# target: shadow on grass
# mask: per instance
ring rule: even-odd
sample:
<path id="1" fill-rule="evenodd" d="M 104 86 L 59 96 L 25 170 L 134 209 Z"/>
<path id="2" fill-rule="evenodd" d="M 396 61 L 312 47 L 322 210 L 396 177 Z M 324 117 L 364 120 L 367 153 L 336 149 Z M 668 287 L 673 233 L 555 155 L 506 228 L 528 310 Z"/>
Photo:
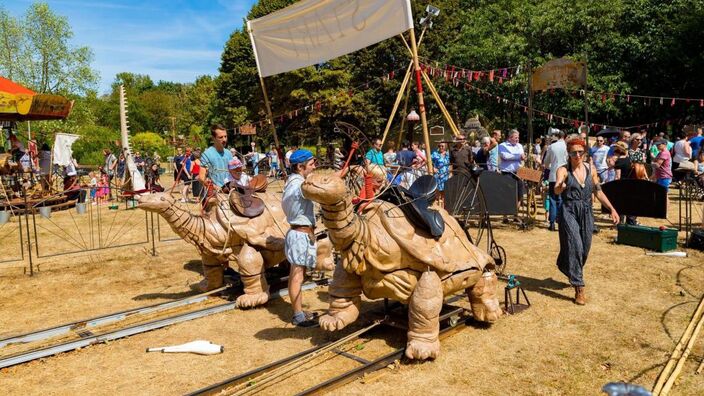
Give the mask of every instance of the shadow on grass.
<path id="1" fill-rule="evenodd" d="M 549 278 L 541 280 L 521 275 L 516 277 L 520 280 L 522 287 L 527 291 L 535 292 L 551 298 L 572 301 L 573 298 L 556 292 L 555 290 L 561 290 L 571 288 L 569 284 Z"/>

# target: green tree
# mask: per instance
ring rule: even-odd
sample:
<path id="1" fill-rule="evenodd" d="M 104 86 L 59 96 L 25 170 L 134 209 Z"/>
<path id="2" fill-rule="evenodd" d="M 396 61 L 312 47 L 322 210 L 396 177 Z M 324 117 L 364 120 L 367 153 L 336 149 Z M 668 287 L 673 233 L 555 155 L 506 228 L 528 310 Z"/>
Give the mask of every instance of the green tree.
<path id="1" fill-rule="evenodd" d="M 67 18 L 55 14 L 46 3 L 38 2 L 32 4 L 20 22 L 7 14 L 3 9 L 0 14 L 0 72 L 40 93 L 65 94 L 84 94 L 95 87 L 98 80 L 98 73 L 90 67 L 93 56 L 92 51 L 87 47 L 75 47 L 70 44 L 73 33 Z"/>

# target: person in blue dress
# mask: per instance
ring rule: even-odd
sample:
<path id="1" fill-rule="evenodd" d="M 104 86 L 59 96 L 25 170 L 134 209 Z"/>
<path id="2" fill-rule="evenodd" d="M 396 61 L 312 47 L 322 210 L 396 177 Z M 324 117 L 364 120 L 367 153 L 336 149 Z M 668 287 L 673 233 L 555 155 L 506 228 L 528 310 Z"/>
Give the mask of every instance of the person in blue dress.
<path id="1" fill-rule="evenodd" d="M 438 150 L 433 152 L 431 155 L 434 169 L 434 176 L 438 185 L 438 196 L 441 203 L 444 203 L 444 187 L 449 177 L 450 165 L 450 156 L 446 149 L 446 144 L 442 142 L 438 144 Z"/>

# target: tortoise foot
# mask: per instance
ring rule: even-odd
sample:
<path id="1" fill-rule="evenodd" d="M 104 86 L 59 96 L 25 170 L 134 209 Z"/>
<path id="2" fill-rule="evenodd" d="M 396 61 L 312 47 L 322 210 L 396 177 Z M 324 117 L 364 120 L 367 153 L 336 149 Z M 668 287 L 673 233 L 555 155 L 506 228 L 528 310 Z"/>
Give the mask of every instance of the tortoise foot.
<path id="1" fill-rule="evenodd" d="M 439 356 L 440 350 L 440 342 L 436 337 L 435 341 L 429 341 L 417 339 L 412 339 L 408 341 L 405 351 L 405 355 L 410 359 L 419 360 L 435 359 Z"/>
<path id="2" fill-rule="evenodd" d="M 474 319 L 483 322 L 493 322 L 497 320 L 501 317 L 502 313 L 496 291 L 498 286 L 498 280 L 495 274 L 487 272 L 482 277 L 472 288 L 467 290 Z"/>
<path id="3" fill-rule="evenodd" d="M 269 294 L 266 292 L 258 292 L 260 293 L 244 294 L 240 296 L 236 299 L 236 304 L 238 308 L 244 309 L 256 307 L 265 304 L 269 298 Z"/>

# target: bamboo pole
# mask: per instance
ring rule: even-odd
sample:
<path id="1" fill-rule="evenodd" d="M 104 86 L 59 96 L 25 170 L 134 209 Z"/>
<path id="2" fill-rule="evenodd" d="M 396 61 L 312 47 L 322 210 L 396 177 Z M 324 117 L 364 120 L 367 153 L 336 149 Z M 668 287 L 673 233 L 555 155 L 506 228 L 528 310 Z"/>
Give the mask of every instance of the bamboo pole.
<path id="1" fill-rule="evenodd" d="M 411 47 L 416 77 L 416 87 L 418 98 L 418 104 L 422 126 L 423 134 L 425 145 L 427 170 L 429 174 L 434 174 L 431 156 L 431 152 L 429 135 L 423 91 L 421 71 L 418 56 L 417 45 L 414 28 L 409 29 L 410 35 Z"/>
<path id="2" fill-rule="evenodd" d="M 704 316 L 700 317 L 696 327 L 691 336 L 684 351 L 683 352 L 674 370 L 663 387 L 659 394 L 664 396 L 668 394 L 670 390 L 678 376 L 691 351 L 693 345 L 697 337 L 699 332 L 704 324 Z"/>
<path id="3" fill-rule="evenodd" d="M 410 79 L 411 75 L 411 70 L 414 63 L 410 62 L 405 74 L 405 76 L 397 95 L 391 114 L 388 120 L 383 134 L 382 141 L 382 148 L 385 142 L 392 123 L 398 109 L 400 103 Z M 405 117 L 405 115 L 402 116 Z"/>
<path id="4" fill-rule="evenodd" d="M 454 121 L 446 108 L 435 87 L 431 80 L 425 71 L 422 71 L 422 75 L 425 81 L 428 86 L 430 91 L 449 125 L 453 133 L 457 137 L 459 137 L 461 133 L 460 132 Z"/>
<path id="5" fill-rule="evenodd" d="M 681 338 L 672 353 L 668 362 L 660 374 L 656 383 L 653 388 L 653 395 L 656 395 L 660 393 L 664 385 L 671 373 L 676 358 L 680 353 L 684 345 L 690 338 L 695 326 L 696 319 L 700 317 L 704 308 L 704 297 L 703 295 L 690 321 Z"/>

